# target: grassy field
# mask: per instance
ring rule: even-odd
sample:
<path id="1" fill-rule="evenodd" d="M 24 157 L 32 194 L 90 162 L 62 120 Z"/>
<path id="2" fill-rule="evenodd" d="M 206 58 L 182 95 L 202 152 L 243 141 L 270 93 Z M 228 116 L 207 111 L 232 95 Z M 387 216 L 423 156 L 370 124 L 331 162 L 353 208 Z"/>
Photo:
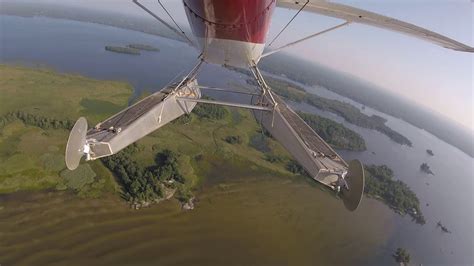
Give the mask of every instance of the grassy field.
<path id="1" fill-rule="evenodd" d="M 125 107 L 132 90 L 128 84 L 110 81 L 101 81 L 89 79 L 80 76 L 59 74 L 49 70 L 41 69 L 30 69 L 21 67 L 0 65 L 0 117 L 10 112 L 20 111 L 39 116 L 51 118 L 76 120 L 79 116 L 87 115 L 88 120 L 94 123 L 112 114 L 117 109 Z M 77 188 L 75 183 L 69 182 L 59 174 L 65 169 L 64 152 L 68 135 L 68 131 L 64 129 L 44 129 L 33 126 L 28 126 L 19 121 L 13 121 L 0 128 L 0 194 L 8 193 L 22 190 L 65 189 L 80 190 L 84 196 L 92 195 L 99 196 L 101 191 L 113 191 L 117 189 L 111 173 L 99 162 L 89 162 L 88 182 Z"/>
<path id="2" fill-rule="evenodd" d="M 290 174 L 284 167 L 290 157 L 279 144 L 270 138 L 265 139 L 272 154 L 284 159 L 273 163 L 267 160 L 265 154 L 249 145 L 250 139 L 261 133 L 258 125 L 249 111 L 233 109 L 228 109 L 227 114 L 221 119 L 208 119 L 192 114 L 190 120 L 183 123 L 172 123 L 137 142 L 139 151 L 133 156 L 142 167 L 153 166 L 156 154 L 165 149 L 169 149 L 180 154 L 179 163 L 182 174 L 186 177 L 185 186 L 190 189 L 195 188 L 211 170 L 215 166 L 226 162 L 257 170 L 262 169 L 282 175 Z M 68 134 L 67 129 L 45 129 L 27 125 L 18 120 L 0 127 L 0 194 L 26 190 L 40 190 L 49 189 L 74 191 L 83 196 L 99 196 L 102 192 L 120 190 L 109 170 L 99 161 L 89 162 L 87 167 L 80 168 L 76 174 L 65 170 L 64 152 Z M 133 90 L 127 83 L 95 80 L 75 75 L 57 73 L 49 70 L 0 65 L 0 116 L 19 111 L 38 116 L 56 119 L 68 119 L 74 121 L 81 116 L 86 116 L 91 126 L 126 106 Z M 240 143 L 229 144 L 225 139 L 229 136 L 235 136 L 241 139 Z"/>

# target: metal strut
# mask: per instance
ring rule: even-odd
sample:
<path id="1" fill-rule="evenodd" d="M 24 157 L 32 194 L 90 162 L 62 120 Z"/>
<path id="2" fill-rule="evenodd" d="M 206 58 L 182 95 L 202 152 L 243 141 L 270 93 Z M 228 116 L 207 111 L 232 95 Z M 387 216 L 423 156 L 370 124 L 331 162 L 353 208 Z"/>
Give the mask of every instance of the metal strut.
<path id="1" fill-rule="evenodd" d="M 250 67 L 250 69 L 254 76 L 258 84 L 262 91 L 262 95 L 268 94 L 270 97 L 272 101 L 273 106 L 276 107 L 278 104 L 274 98 L 271 92 L 271 88 L 267 85 L 257 66 L 254 63 L 254 65 Z"/>
<path id="2" fill-rule="evenodd" d="M 186 34 L 182 28 L 180 27 L 172 16 L 161 2 L 160 0 L 157 0 L 159 4 L 176 26 L 190 43 L 192 43 L 192 41 L 188 38 Z"/>
<path id="3" fill-rule="evenodd" d="M 299 43 L 307 40 L 317 36 L 334 30 L 350 24 L 352 22 L 347 21 L 343 23 L 330 28 L 316 33 L 308 36 L 304 38 L 298 40 L 287 44 L 275 49 L 270 51 L 263 54 L 262 54 L 260 58 L 262 58 L 272 54 L 280 51 L 286 48 L 290 47 Z"/>
<path id="4" fill-rule="evenodd" d="M 183 101 L 200 103 L 209 104 L 220 105 L 225 106 L 242 108 L 254 110 L 267 111 L 274 111 L 275 104 L 272 106 L 259 105 L 245 104 L 232 102 L 218 101 L 219 100 L 200 99 L 181 96 L 175 98 L 179 101 Z M 197 88 L 201 89 L 205 89 L 217 91 L 224 91 L 230 93 L 236 93 L 249 95 L 256 96 L 261 96 L 262 94 L 253 93 L 251 92 L 237 91 L 228 89 L 212 87 L 204 86 L 199 86 L 198 84 Z M 204 61 L 200 55 L 200 61 L 182 81 L 175 87 L 178 88 L 187 80 L 195 78 L 200 67 Z M 265 88 L 265 92 L 269 90 L 268 86 L 265 83 L 258 69 L 257 72 L 259 73 L 254 75 L 261 77 L 257 80 L 260 85 L 262 81 L 264 85 L 260 88 Z"/>
<path id="5" fill-rule="evenodd" d="M 196 86 L 200 89 L 208 90 L 219 91 L 230 93 L 242 94 L 255 96 L 259 96 L 260 94 L 255 93 L 251 92 L 240 91 L 232 90 L 224 88 L 220 88 L 204 86 Z"/>
<path id="6" fill-rule="evenodd" d="M 264 111 L 271 111 L 274 109 L 270 107 L 269 107 L 254 105 L 235 103 L 231 102 L 219 101 L 214 100 L 200 99 L 185 97 L 176 97 L 177 100 L 192 102 L 202 103 L 209 104 L 220 105 L 232 107 L 236 107 L 248 109 Z"/>
<path id="7" fill-rule="evenodd" d="M 309 2 L 309 0 L 307 0 L 305 3 L 297 12 L 290 20 L 282 29 L 274 38 L 269 44 L 268 46 L 271 47 L 274 42 L 286 29 L 291 23 L 299 14 L 306 6 Z"/>
<path id="8" fill-rule="evenodd" d="M 181 32 L 179 31 L 175 28 L 162 19 L 161 18 L 139 2 L 138 0 L 133 0 L 133 4 L 134 3 L 164 25 L 175 33 L 179 36 L 185 38 L 190 45 L 194 47 L 196 47 L 196 46 L 187 36 L 184 32 L 177 24 L 175 21 L 161 3 L 162 2 L 158 1 L 159 3 L 165 11 L 171 18 L 172 20 Z"/>
<path id="9" fill-rule="evenodd" d="M 269 95 L 272 102 L 272 124 L 271 122 L 272 128 L 274 124 L 275 112 L 275 108 L 276 108 L 278 104 L 274 97 L 273 98 L 273 93 L 271 92 L 271 88 L 267 85 L 260 71 L 255 63 L 250 67 L 250 69 L 254 76 L 257 81 L 258 84 L 262 91 L 262 99 L 265 94 Z"/>
<path id="10" fill-rule="evenodd" d="M 194 79 L 203 62 L 202 56 L 200 56 L 199 61 L 194 67 L 178 84 L 172 91 L 173 92 L 177 91 L 185 81 L 192 79 Z M 162 117 L 166 101 L 165 100 L 173 93 L 171 93 L 163 99 L 162 109 L 161 107 L 160 113 L 158 117 L 158 123 L 161 123 Z"/>

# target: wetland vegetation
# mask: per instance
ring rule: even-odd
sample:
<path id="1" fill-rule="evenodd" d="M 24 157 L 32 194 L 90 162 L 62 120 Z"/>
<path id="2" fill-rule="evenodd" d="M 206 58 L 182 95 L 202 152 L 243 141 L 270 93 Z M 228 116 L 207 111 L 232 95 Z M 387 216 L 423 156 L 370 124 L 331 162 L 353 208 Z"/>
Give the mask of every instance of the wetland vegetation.
<path id="1" fill-rule="evenodd" d="M 127 84 L 116 82 L 106 82 L 93 80 L 75 75 L 62 75 L 55 72 L 43 69 L 32 69 L 20 67 L 0 65 L 0 142 L 0 194 L 10 193 L 18 191 L 26 191 L 52 189 L 61 190 L 68 189 L 83 197 L 98 197 L 104 193 L 117 191 L 114 178 L 99 161 L 90 162 L 86 168 L 79 169 L 78 173 L 81 178 L 77 179 L 65 172 L 64 153 L 68 132 L 76 118 L 88 113 L 88 109 L 80 105 L 83 98 L 87 97 L 95 100 L 106 101 L 119 106 L 125 106 L 132 89 Z M 92 122 L 96 122 L 109 114 L 92 114 L 87 117 Z"/>
<path id="2" fill-rule="evenodd" d="M 199 104 L 190 115 L 184 116 L 164 128 L 150 135 L 116 155 L 106 159 L 85 163 L 76 171 L 65 170 L 63 153 L 69 130 L 77 117 L 85 115 L 92 125 L 108 117 L 118 110 L 125 107 L 131 94 L 130 86 L 124 83 L 108 81 L 97 81 L 74 75 L 60 74 L 47 70 L 0 65 L 1 75 L 0 80 L 2 100 L 0 107 L 0 193 L 8 193 L 18 191 L 51 189 L 72 191 L 83 196 L 100 196 L 102 192 L 120 192 L 123 198 L 133 203 L 158 201 L 166 197 L 171 190 L 176 190 L 175 197 L 181 200 L 191 199 L 193 191 L 207 171 L 210 161 L 221 161 L 228 160 L 249 162 L 256 167 L 283 174 L 287 172 L 283 163 L 275 165 L 265 160 L 265 155 L 247 146 L 249 139 L 260 129 L 249 111 L 237 110 L 206 104 Z M 275 155 L 286 157 L 286 153 L 277 142 L 268 138 L 267 143 Z M 246 145 L 234 145 L 240 143 Z"/>
<path id="3" fill-rule="evenodd" d="M 184 204 L 194 198 L 193 193 L 214 165 L 225 164 L 242 165 L 277 175 L 306 175 L 304 170 L 268 133 L 261 129 L 249 111 L 204 104 L 199 105 L 189 114 L 153 133 L 115 155 L 101 160 L 85 163 L 76 171 L 65 170 L 63 151 L 73 120 L 82 115 L 87 115 L 92 124 L 112 115 L 117 108 L 126 106 L 131 92 L 129 85 L 119 82 L 91 80 L 80 76 L 60 74 L 47 70 L 7 66 L 0 66 L 0 70 L 5 73 L 0 80 L 0 90 L 7 100 L 0 105 L 0 157 L 0 193 L 9 193 L 17 191 L 50 189 L 71 191 L 82 197 L 100 197 L 109 193 L 118 193 L 135 207 L 142 207 L 173 196 Z M 367 194 L 382 201 L 401 214 L 408 214 L 422 222 L 422 216 L 416 196 L 403 182 L 393 180 L 393 171 L 383 166 L 368 166 Z M 336 147 L 362 150 L 364 143 L 360 136 L 329 120 L 307 114 L 300 114 L 308 123 L 319 130 L 322 137 Z M 56 100 L 51 101 L 52 94 Z M 39 88 L 42 93 L 37 95 Z"/>
<path id="4" fill-rule="evenodd" d="M 32 197 L 39 205 L 20 205 L 3 200 L 0 217 L 14 217 L 18 212 L 25 213 L 34 220 L 32 224 L 27 218 L 21 227 L 2 218 L 2 232 L 11 247 L 4 248 L 0 258 L 7 263 L 23 261 L 45 262 L 58 256 L 46 256 L 41 259 L 24 255 L 27 251 L 41 252 L 39 245 L 28 240 L 28 247 L 19 249 L 17 245 L 23 243 L 22 232 L 9 233 L 27 226 L 42 229 L 38 231 L 28 231 L 28 239 L 35 236 L 49 246 L 59 243 L 78 244 L 96 233 L 108 235 L 106 227 L 115 232 L 127 232 L 130 226 L 136 226 L 144 240 L 150 235 L 156 240 L 177 221 L 173 218 L 152 218 L 146 210 L 142 210 L 131 219 L 127 204 L 137 209 L 173 196 L 176 200 L 167 200 L 164 209 L 174 210 L 173 204 L 180 202 L 183 207 L 194 199 L 196 190 L 208 176 L 220 180 L 245 174 L 253 177 L 260 182 L 268 178 L 262 185 L 262 190 L 272 193 L 288 193 L 281 189 L 291 184 L 285 182 L 304 182 L 298 176 L 305 175 L 304 171 L 270 135 L 261 129 L 249 111 L 204 105 L 200 105 L 190 114 L 149 135 L 116 155 L 100 160 L 84 163 L 75 171 L 66 170 L 63 156 L 69 128 L 77 117 L 87 115 L 89 122 L 94 124 L 110 116 L 119 107 L 124 108 L 127 104 L 132 91 L 129 85 L 119 82 L 94 80 L 75 75 L 61 74 L 47 70 L 0 65 L 0 90 L 1 94 L 0 117 L 4 118 L 0 130 L 0 197 Z M 219 197 L 200 202 L 203 206 L 203 221 L 207 221 L 218 203 L 238 216 L 229 215 L 236 221 L 252 209 L 248 205 L 230 204 L 228 199 L 239 197 L 239 202 L 259 202 L 252 217 L 259 217 L 266 211 L 273 216 L 272 207 L 264 207 L 261 198 L 252 190 L 227 194 L 219 190 Z M 341 215 L 347 215 L 340 203 L 321 193 L 314 193 L 314 187 L 294 184 L 296 188 L 306 195 L 295 200 L 293 193 L 286 195 L 275 211 L 280 212 L 281 204 L 291 206 L 282 209 L 301 209 L 301 215 L 317 215 L 307 221 L 323 221 L 317 212 L 306 213 L 312 201 L 320 201 L 324 198 L 336 211 L 340 207 Z M 121 241 L 113 241 L 103 245 L 90 244 L 94 251 L 106 253 L 109 247 L 117 247 Z M 68 237 L 40 233 L 45 230 L 59 230 L 57 226 L 66 226 Z M 71 226 L 77 231 L 85 225 L 92 229 L 78 235 L 70 230 Z M 156 229 L 150 233 L 149 227 L 156 228 L 156 222 L 163 221 L 166 230 Z M 225 139 L 230 136 L 239 137 L 242 144 L 233 144 Z M 42 204 L 47 204 L 48 216 L 44 214 Z M 126 234 L 116 239 L 128 239 L 130 235 Z M 179 219 L 189 219 L 184 216 L 170 215 Z M 64 259 L 77 258 L 62 254 Z M 45 191 L 39 197 L 34 191 Z M 141 224 L 146 224 L 147 231 L 141 229 Z M 240 220 L 234 227 L 244 225 Z M 47 220 L 37 223 L 42 216 Z M 187 232 L 180 238 L 187 239 Z M 143 259 L 143 251 L 137 259 Z M 283 216 L 286 223 L 289 216 Z M 317 187 L 315 182 L 306 180 Z M 330 233 L 330 240 L 335 235 Z"/>

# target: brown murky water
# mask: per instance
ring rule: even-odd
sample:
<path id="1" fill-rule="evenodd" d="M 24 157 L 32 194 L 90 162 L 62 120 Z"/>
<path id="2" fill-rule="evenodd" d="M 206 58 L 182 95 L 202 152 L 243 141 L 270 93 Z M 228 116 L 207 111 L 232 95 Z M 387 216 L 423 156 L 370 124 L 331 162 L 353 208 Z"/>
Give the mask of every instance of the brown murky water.
<path id="1" fill-rule="evenodd" d="M 112 195 L 99 199 L 81 199 L 66 193 L 18 193 L 0 198 L 0 265 L 25 264 L 33 265 L 48 264 L 68 265 L 75 264 L 90 264 L 217 265 L 266 265 L 365 264 L 378 253 L 392 233 L 392 212 L 380 203 L 366 199 L 358 212 L 348 213 L 340 202 L 309 181 L 301 178 L 290 178 L 263 176 L 250 172 L 239 178 L 229 175 L 225 178 L 214 177 L 199 193 L 199 201 L 195 210 L 184 213 L 174 199 L 143 210 L 131 210 L 125 202 Z"/>

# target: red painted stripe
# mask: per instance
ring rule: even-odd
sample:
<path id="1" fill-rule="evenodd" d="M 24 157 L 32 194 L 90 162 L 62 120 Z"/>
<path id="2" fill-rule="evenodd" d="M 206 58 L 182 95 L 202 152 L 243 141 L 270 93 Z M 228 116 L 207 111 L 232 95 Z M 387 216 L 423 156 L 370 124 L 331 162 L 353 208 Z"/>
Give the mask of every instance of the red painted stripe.
<path id="1" fill-rule="evenodd" d="M 265 43 L 266 38 L 268 31 L 272 14 L 275 6 L 276 0 L 183 0 L 187 16 L 194 34 L 198 37 L 205 38 L 212 38 L 233 40 L 256 43 Z"/>

